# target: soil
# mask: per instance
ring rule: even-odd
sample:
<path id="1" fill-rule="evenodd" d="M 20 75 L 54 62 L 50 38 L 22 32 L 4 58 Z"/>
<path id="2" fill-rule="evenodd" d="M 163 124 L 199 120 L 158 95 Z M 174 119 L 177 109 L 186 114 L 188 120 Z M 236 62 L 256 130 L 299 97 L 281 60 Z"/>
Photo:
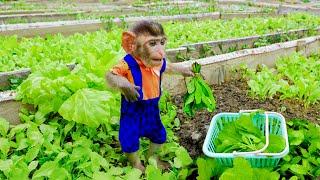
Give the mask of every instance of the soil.
<path id="1" fill-rule="evenodd" d="M 281 113 L 285 118 L 288 121 L 293 118 L 306 119 L 314 123 L 319 124 L 320 122 L 320 104 L 316 104 L 309 107 L 305 108 L 303 104 L 297 101 L 287 100 L 281 100 L 277 97 L 263 101 L 251 98 L 248 94 L 248 87 L 245 80 L 232 80 L 219 85 L 214 85 L 212 86 L 217 103 L 217 107 L 215 111 L 211 113 L 204 110 L 197 112 L 193 118 L 190 118 L 185 115 L 182 110 L 183 102 L 183 96 L 175 96 L 173 99 L 174 103 L 178 106 L 178 111 L 177 116 L 181 122 L 181 128 L 175 133 L 180 139 L 180 144 L 185 147 L 193 158 L 203 154 L 202 150 L 202 146 L 212 117 L 218 113 L 225 112 L 239 112 L 239 110 L 257 109 L 261 109 L 269 111 L 273 111 Z"/>

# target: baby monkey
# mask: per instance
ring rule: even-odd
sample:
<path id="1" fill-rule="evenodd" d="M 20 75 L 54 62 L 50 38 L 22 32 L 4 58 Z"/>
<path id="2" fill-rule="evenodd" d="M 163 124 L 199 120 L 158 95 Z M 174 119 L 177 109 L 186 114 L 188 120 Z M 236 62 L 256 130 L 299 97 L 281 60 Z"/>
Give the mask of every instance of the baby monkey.
<path id="1" fill-rule="evenodd" d="M 144 172 L 145 168 L 140 159 L 138 154 L 140 137 L 146 137 L 151 141 L 147 155 L 147 159 L 153 155 L 157 161 L 158 167 L 164 169 L 169 168 L 169 164 L 161 161 L 156 154 L 157 150 L 166 142 L 166 131 L 161 121 L 159 107 L 158 103 L 161 95 L 161 78 L 163 73 L 179 73 L 185 76 L 193 76 L 191 68 L 169 63 L 165 60 L 165 47 L 167 39 L 162 25 L 156 22 L 150 21 L 140 21 L 133 26 L 130 30 L 122 33 L 122 46 L 126 53 L 126 56 L 106 74 L 106 80 L 110 86 L 119 89 L 122 95 L 121 102 L 121 113 L 120 120 L 119 139 L 122 150 L 126 155 L 132 166 Z"/>

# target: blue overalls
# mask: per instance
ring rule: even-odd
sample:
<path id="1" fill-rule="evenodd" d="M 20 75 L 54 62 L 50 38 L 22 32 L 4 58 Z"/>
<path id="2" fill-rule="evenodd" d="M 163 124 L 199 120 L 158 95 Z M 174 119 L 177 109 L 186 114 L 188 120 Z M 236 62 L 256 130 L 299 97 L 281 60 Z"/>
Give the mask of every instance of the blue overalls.
<path id="1" fill-rule="evenodd" d="M 124 58 L 125 62 L 127 63 L 132 74 L 133 79 L 135 85 L 140 87 L 140 90 L 138 90 L 140 96 L 137 101 L 133 102 L 127 102 L 123 95 L 121 99 L 121 114 L 120 121 L 119 138 L 121 146 L 123 152 L 128 153 L 136 152 L 139 148 L 139 137 L 145 137 L 149 138 L 151 142 L 159 144 L 165 143 L 166 139 L 166 131 L 161 121 L 160 116 L 160 112 L 158 103 L 161 95 L 161 75 L 165 70 L 166 66 L 166 62 L 164 58 L 162 67 L 160 71 L 159 92 L 159 97 L 147 100 L 143 100 L 142 81 L 142 74 L 139 65 L 133 57 L 128 53 Z"/>

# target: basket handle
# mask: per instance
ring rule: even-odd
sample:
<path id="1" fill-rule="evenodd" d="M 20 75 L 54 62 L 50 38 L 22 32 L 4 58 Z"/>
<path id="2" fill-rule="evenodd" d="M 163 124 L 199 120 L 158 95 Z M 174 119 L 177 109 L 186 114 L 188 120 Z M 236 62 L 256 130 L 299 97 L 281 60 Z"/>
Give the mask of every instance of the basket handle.
<path id="1" fill-rule="evenodd" d="M 252 154 L 256 155 L 266 150 L 269 144 L 269 124 L 268 113 L 270 112 L 265 111 L 266 120 L 265 121 L 265 132 L 266 142 L 264 146 L 260 149 L 255 151 L 247 152 L 238 152 L 234 151 L 233 154 L 233 155 L 237 156 L 235 155 L 245 155 Z M 245 113 L 254 112 L 258 111 L 258 109 L 254 109 L 256 110 L 240 110 L 239 113 Z"/>

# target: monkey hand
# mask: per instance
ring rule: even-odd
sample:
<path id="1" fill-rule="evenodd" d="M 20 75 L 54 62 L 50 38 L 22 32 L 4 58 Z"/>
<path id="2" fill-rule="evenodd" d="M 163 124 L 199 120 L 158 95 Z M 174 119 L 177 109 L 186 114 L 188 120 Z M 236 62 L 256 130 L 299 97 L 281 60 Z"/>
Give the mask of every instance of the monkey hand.
<path id="1" fill-rule="evenodd" d="M 181 70 L 182 75 L 185 76 L 194 76 L 195 75 L 194 72 L 193 72 L 191 67 L 183 67 Z"/>
<path id="2" fill-rule="evenodd" d="M 127 101 L 132 102 L 137 101 L 140 96 L 138 92 L 138 90 L 141 88 L 138 86 L 136 86 L 128 82 L 124 83 L 122 83 L 119 87 L 119 88 L 121 92 L 124 96 Z"/>

